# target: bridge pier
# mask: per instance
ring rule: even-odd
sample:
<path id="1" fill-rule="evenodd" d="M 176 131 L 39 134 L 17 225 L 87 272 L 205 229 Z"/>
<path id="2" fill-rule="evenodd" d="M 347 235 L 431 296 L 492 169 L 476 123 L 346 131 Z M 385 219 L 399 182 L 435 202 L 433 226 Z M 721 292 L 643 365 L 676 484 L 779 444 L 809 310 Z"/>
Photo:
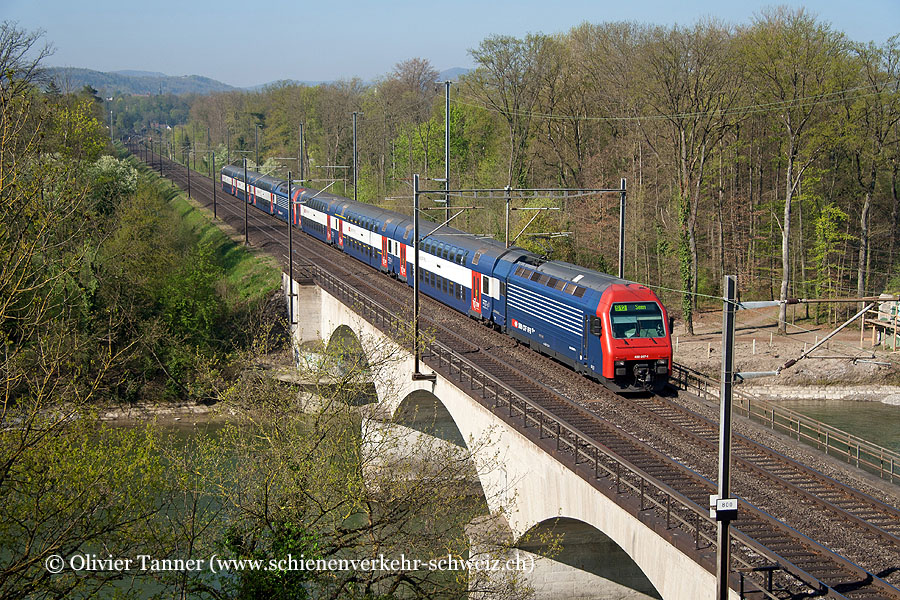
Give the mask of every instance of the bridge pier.
<path id="1" fill-rule="evenodd" d="M 317 285 L 308 283 L 302 284 L 295 281 L 293 286 L 294 298 L 289 295 L 291 289 L 289 276 L 283 272 L 283 286 L 288 314 L 294 316 L 294 323 L 291 328 L 293 335 L 293 345 L 295 349 L 306 343 L 320 341 L 322 338 L 320 329 L 322 301 L 321 290 Z M 293 310 L 290 309 L 293 302 Z"/>

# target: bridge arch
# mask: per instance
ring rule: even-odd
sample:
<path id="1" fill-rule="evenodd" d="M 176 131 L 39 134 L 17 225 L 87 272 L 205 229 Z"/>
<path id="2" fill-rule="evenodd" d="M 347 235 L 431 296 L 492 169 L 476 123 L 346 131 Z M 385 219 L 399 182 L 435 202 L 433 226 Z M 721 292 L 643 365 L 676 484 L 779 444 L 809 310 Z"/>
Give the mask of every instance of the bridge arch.
<path id="1" fill-rule="evenodd" d="M 368 354 L 357 332 L 348 325 L 342 324 L 335 328 L 331 334 L 325 347 L 325 363 L 323 367 L 335 384 L 341 388 L 337 390 L 339 394 L 347 396 L 343 399 L 349 404 L 354 405 L 370 404 L 379 398 L 373 379 L 373 373 Z"/>
<path id="2" fill-rule="evenodd" d="M 662 597 L 642 569 L 622 547 L 599 529 L 581 520 L 565 517 L 553 517 L 537 523 L 517 540 L 515 547 L 530 553 L 539 564 L 535 570 L 540 569 L 545 586 L 568 585 L 571 581 L 577 587 L 579 579 L 596 591 L 591 597 L 602 597 L 639 600 L 657 599 Z M 548 589 L 544 592 L 566 592 L 558 589 L 553 590 Z"/>
<path id="3" fill-rule="evenodd" d="M 435 394 L 428 390 L 414 390 L 403 399 L 394 411 L 393 422 L 442 440 L 459 447 L 469 449 L 464 437 L 449 411 Z"/>

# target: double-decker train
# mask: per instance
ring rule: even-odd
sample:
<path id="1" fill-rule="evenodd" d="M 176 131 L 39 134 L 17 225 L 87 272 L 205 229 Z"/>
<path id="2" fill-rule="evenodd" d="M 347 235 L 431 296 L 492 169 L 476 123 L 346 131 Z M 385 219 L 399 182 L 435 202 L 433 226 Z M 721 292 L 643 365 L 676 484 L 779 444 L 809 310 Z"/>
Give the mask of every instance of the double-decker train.
<path id="1" fill-rule="evenodd" d="M 220 171 L 223 190 L 284 221 L 370 266 L 412 286 L 417 272 L 421 291 L 442 303 L 488 324 L 537 350 L 618 391 L 661 391 L 668 382 L 673 356 L 667 312 L 653 291 L 643 285 L 564 262 L 545 260 L 523 248 L 506 246 L 491 238 L 469 234 L 454 228 L 420 220 L 419 268 L 413 263 L 414 226 L 412 217 L 310 188 L 293 187 L 289 199 L 287 181 L 249 171 L 237 166 L 226 166 Z"/>

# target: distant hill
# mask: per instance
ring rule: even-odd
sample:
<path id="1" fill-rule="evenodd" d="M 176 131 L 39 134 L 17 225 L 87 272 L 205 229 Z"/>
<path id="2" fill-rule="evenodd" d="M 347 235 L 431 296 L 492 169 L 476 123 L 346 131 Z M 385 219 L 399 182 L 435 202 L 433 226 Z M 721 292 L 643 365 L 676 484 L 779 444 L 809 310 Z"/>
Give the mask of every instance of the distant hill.
<path id="1" fill-rule="evenodd" d="M 276 87 L 282 85 L 296 85 L 315 86 L 330 82 L 324 81 L 299 81 L 290 79 L 275 81 L 244 88 L 237 88 L 213 79 L 197 75 L 181 76 L 169 76 L 163 73 L 137 70 L 122 70 L 111 72 L 102 72 L 89 69 L 69 67 L 52 67 L 47 70 L 61 91 L 76 91 L 87 85 L 97 89 L 101 96 L 108 97 L 117 94 L 148 95 L 157 94 L 205 94 L 243 89 L 249 91 L 260 91 L 268 87 Z M 456 81 L 462 75 L 468 73 L 471 69 L 457 67 L 441 71 L 436 79 L 441 82 L 447 80 Z"/>
<path id="2" fill-rule="evenodd" d="M 161 72 L 144 71 L 140 70 L 120 70 L 111 72 L 109 73 L 134 77 L 166 77 L 166 74 Z"/>
<path id="3" fill-rule="evenodd" d="M 101 72 L 88 69 L 67 67 L 63 68 L 54 67 L 48 69 L 50 75 L 56 83 L 60 90 L 79 90 L 85 85 L 89 85 L 98 90 L 101 96 L 110 96 L 118 93 L 139 95 L 160 94 L 204 94 L 234 90 L 237 88 L 209 78 L 196 75 L 182 76 L 168 76 L 164 74 L 142 71 Z"/>

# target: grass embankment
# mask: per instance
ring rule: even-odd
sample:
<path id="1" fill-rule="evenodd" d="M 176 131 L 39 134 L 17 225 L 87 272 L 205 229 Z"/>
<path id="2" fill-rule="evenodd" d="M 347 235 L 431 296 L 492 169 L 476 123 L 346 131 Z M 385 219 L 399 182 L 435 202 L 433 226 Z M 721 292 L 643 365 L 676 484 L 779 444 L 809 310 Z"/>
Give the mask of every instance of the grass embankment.
<path id="1" fill-rule="evenodd" d="M 104 245 L 104 256 L 108 258 L 109 282 L 119 282 L 107 303 L 113 311 L 127 310 L 134 349 L 119 367 L 126 383 L 114 396 L 132 401 L 191 401 L 214 402 L 244 365 L 246 352 L 276 343 L 280 333 L 276 303 L 270 302 L 282 279 L 275 258 L 243 246 L 236 235 L 170 181 L 161 178 L 133 156 L 123 158 L 140 173 L 136 191 L 117 205 L 108 241 Z"/>
<path id="2" fill-rule="evenodd" d="M 174 216 L 173 225 L 179 229 L 179 237 L 186 236 L 192 239 L 194 247 L 206 246 L 212 251 L 216 264 L 224 271 L 223 279 L 229 292 L 230 304 L 237 302 L 256 305 L 281 285 L 281 270 L 274 258 L 249 248 L 236 241 L 218 225 L 210 212 L 188 197 L 186 193 L 170 181 L 157 175 L 146 165 L 122 150 L 123 155 L 129 156 L 128 160 L 144 176 L 155 182 L 155 186 L 165 199 Z"/>

